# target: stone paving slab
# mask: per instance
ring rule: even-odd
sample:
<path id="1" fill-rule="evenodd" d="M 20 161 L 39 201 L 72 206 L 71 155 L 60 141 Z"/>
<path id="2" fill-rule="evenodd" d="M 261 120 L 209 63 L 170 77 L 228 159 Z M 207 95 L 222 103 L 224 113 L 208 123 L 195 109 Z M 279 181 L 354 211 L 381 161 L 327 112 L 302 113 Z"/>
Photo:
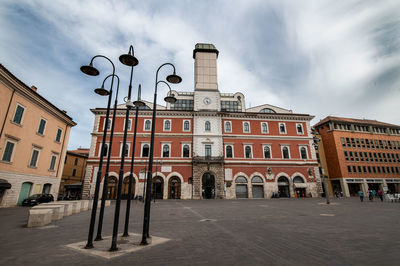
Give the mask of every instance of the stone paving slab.
<path id="1" fill-rule="evenodd" d="M 141 239 L 141 235 L 137 234 L 129 233 L 129 237 L 122 237 L 122 234 L 118 235 L 117 241 L 118 249 L 117 251 L 109 251 L 111 246 L 111 242 L 112 236 L 103 237 L 103 241 L 94 241 L 94 248 L 89 249 L 85 249 L 86 241 L 79 242 L 66 245 L 66 247 L 74 249 L 76 251 L 86 255 L 96 256 L 108 259 L 112 259 L 128 253 L 135 252 L 146 248 L 150 248 L 154 246 L 162 244 L 170 240 L 170 239 L 160 237 L 152 236 L 151 241 L 148 245 L 140 245 Z"/>

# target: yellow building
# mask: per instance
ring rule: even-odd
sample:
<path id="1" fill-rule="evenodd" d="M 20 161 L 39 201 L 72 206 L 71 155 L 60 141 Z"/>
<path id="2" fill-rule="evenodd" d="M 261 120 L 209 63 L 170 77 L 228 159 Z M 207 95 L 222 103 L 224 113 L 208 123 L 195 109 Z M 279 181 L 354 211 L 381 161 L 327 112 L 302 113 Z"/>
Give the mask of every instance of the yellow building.
<path id="1" fill-rule="evenodd" d="M 0 172 L 0 206 L 14 206 L 21 203 L 23 199 L 33 194 L 42 193 L 50 193 L 56 198 L 58 193 L 70 131 L 76 124 L 64 111 L 59 109 L 39 94 L 34 86 L 30 88 L 0 64 Z"/>
<path id="2" fill-rule="evenodd" d="M 86 165 L 89 153 L 89 149 L 81 148 L 76 149 L 78 150 L 73 150 L 67 151 L 61 182 L 59 192 L 59 196 L 63 198 L 74 199 L 80 199 L 82 194 L 82 181 L 84 180 L 86 169 Z"/>

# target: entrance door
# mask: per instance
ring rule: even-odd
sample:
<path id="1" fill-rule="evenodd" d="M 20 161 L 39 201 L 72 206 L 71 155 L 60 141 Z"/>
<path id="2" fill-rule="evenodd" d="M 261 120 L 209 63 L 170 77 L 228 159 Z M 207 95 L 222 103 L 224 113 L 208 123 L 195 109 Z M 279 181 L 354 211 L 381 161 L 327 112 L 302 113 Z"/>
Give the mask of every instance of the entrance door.
<path id="1" fill-rule="evenodd" d="M 116 199 L 117 193 L 117 179 L 114 177 L 108 177 L 107 195 L 107 199 Z"/>
<path id="2" fill-rule="evenodd" d="M 161 177 L 157 176 L 158 177 L 153 178 L 152 183 L 152 192 L 153 198 L 158 199 L 163 199 L 163 179 Z"/>
<path id="3" fill-rule="evenodd" d="M 28 182 L 24 182 L 21 187 L 21 188 L 18 200 L 18 205 L 21 205 L 23 200 L 28 197 L 29 197 L 30 191 L 31 191 L 32 183 Z"/>
<path id="4" fill-rule="evenodd" d="M 181 189 L 181 183 L 179 178 L 177 177 L 172 177 L 169 181 L 168 194 L 168 198 L 171 199 L 180 199 Z"/>
<path id="5" fill-rule="evenodd" d="M 282 176 L 278 178 L 278 191 L 279 197 L 285 197 L 289 198 L 290 197 L 289 182 L 287 178 Z"/>
<path id="6" fill-rule="evenodd" d="M 236 198 L 248 198 L 248 195 L 247 184 L 236 184 Z"/>
<path id="7" fill-rule="evenodd" d="M 350 196 L 358 196 L 358 192 L 360 189 L 360 184 L 358 183 L 348 183 L 349 192 Z"/>
<path id="8" fill-rule="evenodd" d="M 42 192 L 44 194 L 50 194 L 50 191 L 52 184 L 47 183 L 45 184 L 44 184 Z"/>
<path id="9" fill-rule="evenodd" d="M 122 193 L 121 198 L 124 199 L 128 199 L 129 191 L 129 176 L 128 176 L 124 178 L 123 182 Z M 135 196 L 135 180 L 132 176 L 132 185 L 131 194 L 131 198 L 132 200 Z"/>
<path id="10" fill-rule="evenodd" d="M 253 185 L 252 188 L 252 194 L 253 198 L 264 198 L 264 196 L 263 185 Z"/>
<path id="11" fill-rule="evenodd" d="M 215 180 L 214 175 L 213 175 L 210 173 L 205 173 L 202 178 L 202 195 L 203 199 L 213 199 L 215 196 Z"/>

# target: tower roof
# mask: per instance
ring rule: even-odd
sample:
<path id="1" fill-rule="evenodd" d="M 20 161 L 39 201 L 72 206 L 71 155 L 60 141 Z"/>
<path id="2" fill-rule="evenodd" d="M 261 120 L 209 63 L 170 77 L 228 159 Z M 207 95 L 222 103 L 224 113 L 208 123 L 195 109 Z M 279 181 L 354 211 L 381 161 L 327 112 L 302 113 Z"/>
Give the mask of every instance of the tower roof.
<path id="1" fill-rule="evenodd" d="M 195 60 L 195 56 L 196 52 L 201 52 L 216 53 L 217 57 L 218 57 L 219 52 L 213 44 L 199 43 L 198 42 L 195 46 L 195 49 L 193 51 L 193 57 Z"/>

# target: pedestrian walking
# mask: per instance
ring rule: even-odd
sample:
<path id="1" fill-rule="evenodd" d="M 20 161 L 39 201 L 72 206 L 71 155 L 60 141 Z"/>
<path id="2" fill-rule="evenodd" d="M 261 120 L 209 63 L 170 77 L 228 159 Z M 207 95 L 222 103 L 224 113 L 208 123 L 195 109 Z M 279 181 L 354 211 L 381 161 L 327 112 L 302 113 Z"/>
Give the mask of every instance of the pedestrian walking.
<path id="1" fill-rule="evenodd" d="M 363 197 L 364 199 L 363 193 L 360 189 L 358 192 L 358 193 L 360 197 L 360 201 L 363 202 Z"/>
<path id="2" fill-rule="evenodd" d="M 369 190 L 368 193 L 369 199 L 372 203 L 373 199 L 373 194 L 372 190 Z"/>
<path id="3" fill-rule="evenodd" d="M 382 190 L 379 189 L 377 193 L 381 201 L 382 203 L 383 201 L 383 194 Z"/>

